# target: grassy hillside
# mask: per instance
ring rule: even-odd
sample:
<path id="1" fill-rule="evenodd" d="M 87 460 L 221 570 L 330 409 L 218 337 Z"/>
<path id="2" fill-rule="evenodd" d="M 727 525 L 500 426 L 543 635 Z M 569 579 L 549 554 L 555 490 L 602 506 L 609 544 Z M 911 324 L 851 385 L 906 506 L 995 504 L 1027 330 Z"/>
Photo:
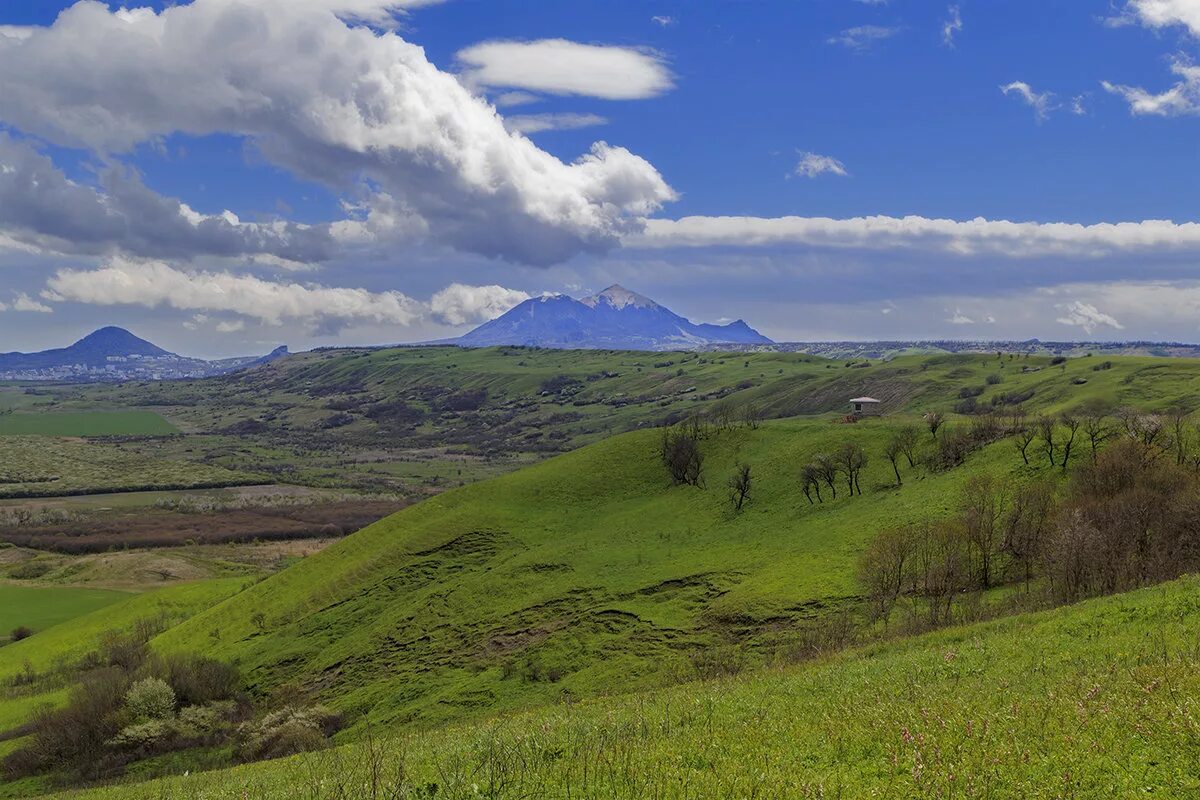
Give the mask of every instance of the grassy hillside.
<path id="1" fill-rule="evenodd" d="M 32 587 L 0 582 L 0 638 L 5 636 L 20 625 L 35 630 L 41 630 L 112 604 L 129 596 L 124 592 L 93 588 L 59 587 Z"/>
<path id="2" fill-rule="evenodd" d="M 84 437 L 138 435 L 164 435 L 177 432 L 176 428 L 157 414 L 149 411 L 135 410 L 129 411 L 61 412 L 56 413 L 22 412 L 0 414 L 0 436 L 33 435 Z"/>
<path id="3" fill-rule="evenodd" d="M 799 491 L 796 471 L 814 453 L 856 440 L 874 454 L 897 420 L 845 425 L 799 418 L 725 432 L 705 441 L 707 487 L 672 486 L 658 456 L 658 431 L 622 435 L 510 475 L 442 494 L 363 530 L 159 637 L 157 645 L 166 650 L 198 650 L 238 663 L 254 688 L 265 694 L 283 685 L 309 691 L 363 721 L 433 724 L 573 697 L 656 686 L 724 667 L 695 661 L 725 650 L 745 663 L 766 662 L 793 645 L 808 623 L 847 607 L 857 593 L 852 569 L 863 542 L 881 527 L 952 506 L 961 481 L 978 469 L 1017 472 L 1018 456 L 1003 443 L 977 454 L 965 468 L 931 476 L 912 471 L 903 487 L 892 488 L 891 467 L 877 455 L 863 477 L 864 496 L 810 505 Z M 725 484 L 736 463 L 752 463 L 756 480 L 750 503 L 741 515 L 733 513 Z"/>
<path id="4" fill-rule="evenodd" d="M 1200 753 L 1200 659 L 1194 634 L 1200 624 L 1200 580 L 1191 579 L 1053 611 L 960 628 L 844 654 L 822 663 L 623 698 L 563 705 L 488 723 L 390 739 L 369 750 L 363 745 L 219 772 L 69 795 L 80 800 L 148 800 L 162 797 L 231 798 L 355 797 L 442 798 L 646 798 L 749 797 L 780 798 L 883 797 L 1043 798 L 1194 797 L 1200 790 L 1195 764 Z"/>

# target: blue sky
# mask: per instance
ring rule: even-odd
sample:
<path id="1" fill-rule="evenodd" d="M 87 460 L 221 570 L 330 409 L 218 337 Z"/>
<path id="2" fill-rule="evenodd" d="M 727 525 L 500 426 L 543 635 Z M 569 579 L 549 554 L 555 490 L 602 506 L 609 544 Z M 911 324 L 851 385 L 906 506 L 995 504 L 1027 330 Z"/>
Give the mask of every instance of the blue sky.
<path id="1" fill-rule="evenodd" d="M 1200 339 L 1200 198 L 1197 194 L 1200 0 L 1034 2 L 805 0 L 770 2 L 522 2 L 499 0 L 199 0 L 167 9 L 9 0 L 0 13 L 0 164 L 0 350 L 58 345 L 100 324 L 122 324 L 175 350 L 206 355 L 251 352 L 281 341 L 294 347 L 430 339 L 465 330 L 526 296 L 552 290 L 578 294 L 620 281 L 701 322 L 741 316 L 777 340 L 844 338 Z"/>

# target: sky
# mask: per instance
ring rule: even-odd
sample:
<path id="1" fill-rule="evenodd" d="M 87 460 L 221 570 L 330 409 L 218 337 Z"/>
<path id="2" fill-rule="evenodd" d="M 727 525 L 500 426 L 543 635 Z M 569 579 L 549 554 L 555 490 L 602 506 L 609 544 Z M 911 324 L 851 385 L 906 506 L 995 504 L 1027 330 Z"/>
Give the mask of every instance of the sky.
<path id="1" fill-rule="evenodd" d="M 210 357 L 322 346 L 423 341 L 456 335 L 542 292 L 584 295 L 619 282 L 700 323 L 743 319 L 776 341 L 893 339 L 1200 340 L 1200 0 L 939 0 L 572 0 L 207 0 L 122 6 L 91 1 L 7 0 L 0 7 L 0 352 L 61 346 L 104 324 L 117 324 L 178 353 Z"/>

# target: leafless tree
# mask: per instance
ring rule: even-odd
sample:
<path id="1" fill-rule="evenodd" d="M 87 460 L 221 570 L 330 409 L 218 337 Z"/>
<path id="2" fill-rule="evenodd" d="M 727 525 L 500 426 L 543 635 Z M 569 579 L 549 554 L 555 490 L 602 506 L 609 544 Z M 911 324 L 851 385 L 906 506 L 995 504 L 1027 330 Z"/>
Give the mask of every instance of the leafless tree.
<path id="1" fill-rule="evenodd" d="M 751 468 L 748 464 L 740 464 L 729 480 L 728 484 L 730 491 L 730 496 L 736 512 L 740 512 L 749 497 L 752 483 Z"/>
<path id="2" fill-rule="evenodd" d="M 1036 425 L 1038 438 L 1042 441 L 1043 447 L 1052 466 L 1056 465 L 1055 456 L 1056 443 L 1054 438 L 1055 430 L 1055 420 L 1051 417 L 1042 416 L 1038 419 Z"/>
<path id="3" fill-rule="evenodd" d="M 901 449 L 910 468 L 915 467 L 916 455 L 916 450 L 919 436 L 917 428 L 911 425 L 907 425 L 900 428 L 896 434 L 896 440 L 900 443 Z"/>
<path id="4" fill-rule="evenodd" d="M 762 410 L 757 404 L 751 403 L 746 403 L 741 410 L 741 416 L 743 424 L 750 429 L 757 429 L 760 425 L 764 417 Z"/>
<path id="5" fill-rule="evenodd" d="M 901 475 L 898 467 L 898 463 L 903 453 L 903 445 L 898 436 L 893 436 L 886 444 L 884 450 L 885 457 L 887 458 L 893 468 L 894 473 L 897 480 L 897 484 L 903 484 Z"/>
<path id="6" fill-rule="evenodd" d="M 822 453 L 817 455 L 814 460 L 813 464 L 820 478 L 829 488 L 833 499 L 836 499 L 836 482 L 841 470 L 836 460 L 831 455 Z"/>
<path id="7" fill-rule="evenodd" d="M 875 615 L 886 623 L 891 610 L 903 591 L 910 560 L 913 556 L 916 545 L 916 536 L 910 527 L 884 529 L 871 541 L 861 555 L 859 563 L 859 577 L 873 603 Z"/>
<path id="8" fill-rule="evenodd" d="M 1053 485 L 1045 481 L 1036 481 L 1022 486 L 1014 492 L 1008 511 L 1004 516 L 1002 549 L 1009 557 L 1013 565 L 1020 567 L 1025 588 L 1028 592 L 1035 562 L 1041 557 L 1043 545 L 1054 513 Z"/>
<path id="9" fill-rule="evenodd" d="M 685 430 L 665 429 L 661 444 L 661 457 L 675 483 L 699 486 L 702 481 L 703 454 L 696 438 Z"/>
<path id="10" fill-rule="evenodd" d="M 1088 440 L 1093 463 L 1095 462 L 1100 445 L 1113 435 L 1113 430 L 1108 418 L 1103 409 L 1097 408 L 1092 408 L 1085 411 L 1083 418 L 1083 431 Z"/>
<path id="11" fill-rule="evenodd" d="M 1167 413 L 1167 420 L 1171 433 L 1170 445 L 1175 455 L 1176 464 L 1181 466 L 1187 463 L 1190 446 L 1190 412 L 1182 408 L 1176 408 Z"/>
<path id="12" fill-rule="evenodd" d="M 1029 465 L 1029 460 L 1027 452 L 1029 447 L 1037 436 L 1038 432 L 1037 428 L 1032 425 L 1025 425 L 1018 430 L 1015 444 L 1022 457 L 1025 464 Z"/>
<path id="13" fill-rule="evenodd" d="M 978 587 L 985 590 L 992 586 L 993 573 L 992 562 L 1001 541 L 1001 519 L 1004 513 L 1005 493 L 1003 483 L 988 472 L 970 477 L 966 482 L 960 502 L 960 517 L 963 531 L 973 553 L 977 565 Z"/>
<path id="14" fill-rule="evenodd" d="M 814 464 L 811 463 L 806 465 L 801 469 L 800 480 L 803 491 L 810 504 L 813 504 L 813 494 L 815 494 L 818 502 L 823 503 L 820 485 L 821 478 L 819 468 Z"/>
<path id="15" fill-rule="evenodd" d="M 1076 436 L 1081 424 L 1080 420 L 1075 414 L 1065 413 L 1060 418 L 1061 426 L 1066 429 L 1066 433 L 1062 441 L 1062 469 L 1065 474 L 1068 467 L 1072 449 Z"/>
<path id="16" fill-rule="evenodd" d="M 838 454 L 839 466 L 846 477 L 850 494 L 862 494 L 859 479 L 860 472 L 868 462 L 867 456 L 861 445 L 853 442 L 847 442 L 840 449 Z"/>

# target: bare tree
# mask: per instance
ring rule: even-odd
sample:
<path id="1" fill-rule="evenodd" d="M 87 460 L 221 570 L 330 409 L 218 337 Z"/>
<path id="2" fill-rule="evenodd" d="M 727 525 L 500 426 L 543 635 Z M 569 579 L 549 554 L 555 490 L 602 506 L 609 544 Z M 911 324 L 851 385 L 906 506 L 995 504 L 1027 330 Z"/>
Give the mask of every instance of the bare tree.
<path id="1" fill-rule="evenodd" d="M 1168 412 L 1167 418 L 1171 433 L 1171 446 L 1175 455 L 1176 464 L 1181 466 L 1187 463 L 1190 446 L 1190 412 L 1182 408 L 1175 408 Z"/>
<path id="2" fill-rule="evenodd" d="M 938 431 L 945 421 L 944 415 L 938 411 L 929 411 L 924 416 L 924 420 L 929 431 L 932 437 L 936 440 Z"/>
<path id="3" fill-rule="evenodd" d="M 1029 447 L 1037 436 L 1037 427 L 1030 425 L 1025 425 L 1018 430 L 1015 444 L 1022 457 L 1025 464 L 1029 465 L 1029 460 L 1027 452 Z"/>
<path id="4" fill-rule="evenodd" d="M 741 416 L 743 424 L 748 428 L 753 429 L 757 429 L 760 425 L 764 417 L 762 410 L 757 404 L 751 403 L 746 403 L 741 410 Z"/>
<path id="5" fill-rule="evenodd" d="M 892 608 L 903 591 L 910 560 L 914 554 L 916 538 L 912 529 L 907 527 L 884 529 L 871 541 L 861 555 L 859 563 L 859 577 L 873 603 L 876 616 L 886 624 Z"/>
<path id="6" fill-rule="evenodd" d="M 813 503 L 812 496 L 815 493 L 818 502 L 823 503 L 820 484 L 821 478 L 819 467 L 813 463 L 809 463 L 802 468 L 800 478 L 803 492 L 811 504 Z"/>
<path id="7" fill-rule="evenodd" d="M 1064 413 L 1060 418 L 1061 425 L 1066 429 L 1066 434 L 1062 441 L 1062 469 L 1064 473 L 1067 471 L 1072 449 L 1076 436 L 1081 424 L 1080 418 L 1070 413 Z"/>
<path id="8" fill-rule="evenodd" d="M 892 437 L 885 446 L 884 451 L 885 456 L 888 460 L 893 468 L 894 473 L 897 479 L 897 484 L 902 484 L 903 482 L 898 466 L 898 462 L 903 453 L 903 445 L 898 436 Z"/>
<path id="9" fill-rule="evenodd" d="M 1091 408 L 1085 411 L 1083 418 L 1083 427 L 1084 433 L 1088 440 L 1093 463 L 1095 462 L 1100 445 L 1113 435 L 1113 429 L 1103 409 L 1097 408 Z"/>
<path id="10" fill-rule="evenodd" d="M 1012 563 L 1020 567 L 1026 591 L 1028 591 L 1034 564 L 1042 556 L 1043 546 L 1054 511 L 1054 501 L 1052 485 L 1044 480 L 1022 485 L 1014 494 L 1008 512 L 1004 515 L 1002 549 L 1009 557 Z"/>
<path id="11" fill-rule="evenodd" d="M 831 455 L 822 453 L 816 456 L 813 463 L 817 470 L 819 476 L 826 484 L 830 490 L 833 499 L 836 499 L 836 482 L 841 470 L 836 460 Z"/>
<path id="12" fill-rule="evenodd" d="M 966 482 L 960 504 L 960 511 L 963 532 L 975 556 L 979 588 L 986 590 L 991 587 L 993 578 L 992 561 L 999 548 L 1001 537 L 1000 521 L 1004 510 L 1005 494 L 1003 483 L 987 472 L 972 477 Z"/>
<path id="13" fill-rule="evenodd" d="M 838 455 L 839 465 L 846 477 L 850 494 L 862 494 L 859 479 L 860 472 L 868 462 L 866 454 L 861 445 L 853 442 L 847 442 L 840 449 Z"/>
<path id="14" fill-rule="evenodd" d="M 1051 417 L 1043 417 L 1038 418 L 1036 425 L 1038 438 L 1042 441 L 1044 449 L 1052 466 L 1056 465 L 1055 456 L 1055 449 L 1056 445 L 1054 437 L 1055 431 L 1055 420 Z"/>
<path id="15" fill-rule="evenodd" d="M 896 434 L 896 439 L 900 443 L 901 449 L 910 468 L 915 467 L 916 455 L 915 453 L 918 442 L 919 434 L 917 428 L 910 425 L 906 425 L 898 430 Z"/>
<path id="16" fill-rule="evenodd" d="M 665 429 L 661 444 L 661 457 L 675 483 L 699 486 L 702 481 L 703 456 L 696 438 L 685 430 Z"/>
<path id="17" fill-rule="evenodd" d="M 740 512 L 748 499 L 752 485 L 751 468 L 748 464 L 740 464 L 729 480 L 728 484 L 731 498 L 735 511 Z"/>

